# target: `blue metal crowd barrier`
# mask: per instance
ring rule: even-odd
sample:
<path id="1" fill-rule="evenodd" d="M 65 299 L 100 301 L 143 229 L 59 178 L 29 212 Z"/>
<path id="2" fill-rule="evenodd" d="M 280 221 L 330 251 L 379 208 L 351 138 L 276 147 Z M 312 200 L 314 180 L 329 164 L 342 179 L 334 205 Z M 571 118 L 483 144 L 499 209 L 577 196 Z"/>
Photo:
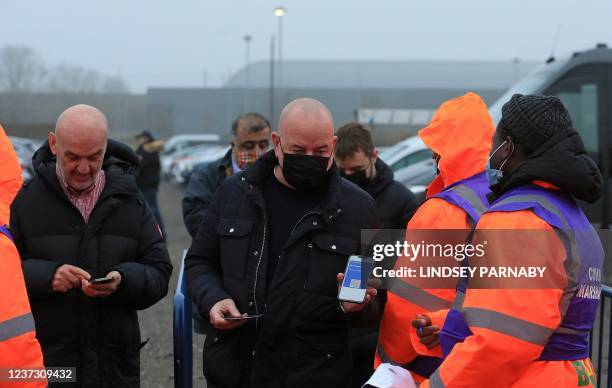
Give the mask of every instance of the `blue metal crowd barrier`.
<path id="1" fill-rule="evenodd" d="M 184 275 L 184 263 L 185 251 L 182 256 L 177 287 L 174 297 L 173 315 L 174 319 L 173 333 L 174 345 L 174 366 L 175 388 L 192 388 L 193 382 L 193 365 L 192 342 L 193 335 L 192 316 L 192 303 L 187 293 Z M 597 387 L 605 386 L 612 387 L 612 380 L 609 375 L 612 370 L 612 287 L 603 285 L 596 329 L 591 334 L 591 348 L 590 355 L 596 367 Z M 607 357 L 607 368 L 605 374 L 603 368 Z M 603 352 L 607 347 L 607 353 Z M 598 351 L 594 355 L 594 350 Z M 604 381 L 608 385 L 603 385 Z"/>
<path id="2" fill-rule="evenodd" d="M 174 357 L 174 382 L 175 388 L 192 388 L 193 382 L 193 367 L 192 338 L 193 334 L 192 325 L 192 304 L 187 292 L 186 282 L 184 278 L 184 261 L 186 254 L 186 249 L 182 254 L 177 286 L 174 296 L 173 303 L 173 335 Z"/>
<path id="3" fill-rule="evenodd" d="M 590 345 L 591 343 L 590 356 L 595 365 L 597 384 L 598 387 L 612 387 L 612 379 L 610 376 L 612 369 L 612 287 L 608 286 L 603 286 L 601 296 L 598 315 L 595 329 L 591 332 Z M 607 357 L 607 366 L 603 363 Z M 607 347 L 607 353 L 603 352 Z M 605 374 L 604 372 L 604 366 L 606 369 Z"/>

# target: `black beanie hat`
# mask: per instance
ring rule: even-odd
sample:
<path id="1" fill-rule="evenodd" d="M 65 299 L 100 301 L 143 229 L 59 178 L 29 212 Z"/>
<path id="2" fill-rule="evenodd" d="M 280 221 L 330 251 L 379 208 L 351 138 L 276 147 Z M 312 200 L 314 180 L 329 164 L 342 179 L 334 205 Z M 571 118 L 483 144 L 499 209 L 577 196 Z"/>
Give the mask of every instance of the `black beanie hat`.
<path id="1" fill-rule="evenodd" d="M 570 115 L 558 97 L 552 96 L 514 94 L 510 100 L 503 105 L 501 123 L 518 141 L 522 145 L 530 152 L 536 149 L 550 138 L 560 132 L 564 132 L 573 126 Z"/>

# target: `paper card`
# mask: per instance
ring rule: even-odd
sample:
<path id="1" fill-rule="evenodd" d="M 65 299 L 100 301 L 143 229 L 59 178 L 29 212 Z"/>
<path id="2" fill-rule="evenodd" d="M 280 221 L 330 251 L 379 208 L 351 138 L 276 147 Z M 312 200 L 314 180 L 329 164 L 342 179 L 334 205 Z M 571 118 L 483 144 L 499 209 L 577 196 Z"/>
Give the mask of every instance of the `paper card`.
<path id="1" fill-rule="evenodd" d="M 378 388 L 416 388 L 416 385 L 410 373 L 404 368 L 387 363 L 383 363 L 376 369 L 374 373 L 362 388 L 370 386 Z"/>

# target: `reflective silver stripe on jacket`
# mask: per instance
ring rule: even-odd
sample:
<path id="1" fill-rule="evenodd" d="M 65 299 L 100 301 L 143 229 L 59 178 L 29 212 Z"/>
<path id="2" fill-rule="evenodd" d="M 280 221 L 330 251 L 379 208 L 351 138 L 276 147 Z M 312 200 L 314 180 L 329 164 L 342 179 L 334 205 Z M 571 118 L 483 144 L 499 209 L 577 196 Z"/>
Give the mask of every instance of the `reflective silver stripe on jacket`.
<path id="1" fill-rule="evenodd" d="M 462 184 L 454 187 L 451 190 L 459 196 L 464 199 L 480 214 L 484 213 L 487 209 L 487 205 L 483 204 L 476 192 L 466 185 Z"/>
<path id="2" fill-rule="evenodd" d="M 432 374 L 429 379 L 429 384 L 430 388 L 445 388 L 445 386 L 440 376 L 439 372 L 440 368 L 437 368 Z"/>
<path id="3" fill-rule="evenodd" d="M 449 309 L 452 305 L 452 303 L 434 295 L 414 285 L 410 284 L 396 278 L 391 284 L 390 291 L 396 295 L 429 311 L 435 311 L 445 309 Z"/>
<path id="4" fill-rule="evenodd" d="M 26 314 L 12 318 L 1 323 L 0 324 L 0 341 L 4 341 L 21 335 L 35 330 L 35 326 L 33 317 L 31 313 Z"/>
<path id="5" fill-rule="evenodd" d="M 466 322 L 470 327 L 475 327 L 487 329 L 500 333 L 531 343 L 542 346 L 546 344 L 554 330 L 545 327 L 532 322 L 513 317 L 509 315 L 492 310 L 480 308 L 464 307 L 462 312 Z"/>

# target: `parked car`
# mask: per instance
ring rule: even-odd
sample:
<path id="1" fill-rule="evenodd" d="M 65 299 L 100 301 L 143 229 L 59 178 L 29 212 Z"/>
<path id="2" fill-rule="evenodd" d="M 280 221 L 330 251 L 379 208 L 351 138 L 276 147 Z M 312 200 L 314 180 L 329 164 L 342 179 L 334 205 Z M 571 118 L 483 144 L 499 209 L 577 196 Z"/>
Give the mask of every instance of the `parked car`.
<path id="1" fill-rule="evenodd" d="M 379 157 L 396 172 L 413 164 L 418 163 L 431 158 L 432 154 L 430 150 L 429 150 L 418 136 L 412 136 L 386 149 L 380 153 Z"/>
<path id="2" fill-rule="evenodd" d="M 205 144 L 210 145 L 218 145 L 221 139 L 219 135 L 215 134 L 184 134 L 173 136 L 167 140 L 164 146 L 164 149 L 161 154 L 161 166 L 162 176 L 166 178 L 170 177 L 172 162 L 185 150 L 191 147 Z"/>
<path id="3" fill-rule="evenodd" d="M 9 140 L 10 140 L 18 156 L 20 165 L 22 169 L 22 174 L 25 182 L 29 181 L 33 177 L 34 173 L 32 162 L 32 157 L 34 153 L 40 146 L 41 142 L 37 140 L 26 138 L 11 136 L 9 136 Z"/>
<path id="4" fill-rule="evenodd" d="M 413 192 L 419 201 L 424 200 L 427 185 L 434 179 L 432 154 L 422 141 L 418 136 L 412 136 L 386 149 L 380 153 L 380 158 L 391 167 L 395 174 L 395 180 L 403 184 Z"/>
<path id="5" fill-rule="evenodd" d="M 188 148 L 178 157 L 173 160 L 171 167 L 171 176 L 174 181 L 180 184 L 186 184 L 195 166 L 199 164 L 209 162 L 220 158 L 227 152 L 228 148 L 227 146 L 214 145 L 215 146 L 205 145 L 203 146 L 197 146 Z"/>
<path id="6" fill-rule="evenodd" d="M 430 153 L 429 158 L 410 165 L 400 170 L 395 173 L 395 180 L 403 184 L 413 192 L 419 201 L 423 201 L 425 198 L 426 189 L 427 187 L 435 177 L 433 160 Z"/>

